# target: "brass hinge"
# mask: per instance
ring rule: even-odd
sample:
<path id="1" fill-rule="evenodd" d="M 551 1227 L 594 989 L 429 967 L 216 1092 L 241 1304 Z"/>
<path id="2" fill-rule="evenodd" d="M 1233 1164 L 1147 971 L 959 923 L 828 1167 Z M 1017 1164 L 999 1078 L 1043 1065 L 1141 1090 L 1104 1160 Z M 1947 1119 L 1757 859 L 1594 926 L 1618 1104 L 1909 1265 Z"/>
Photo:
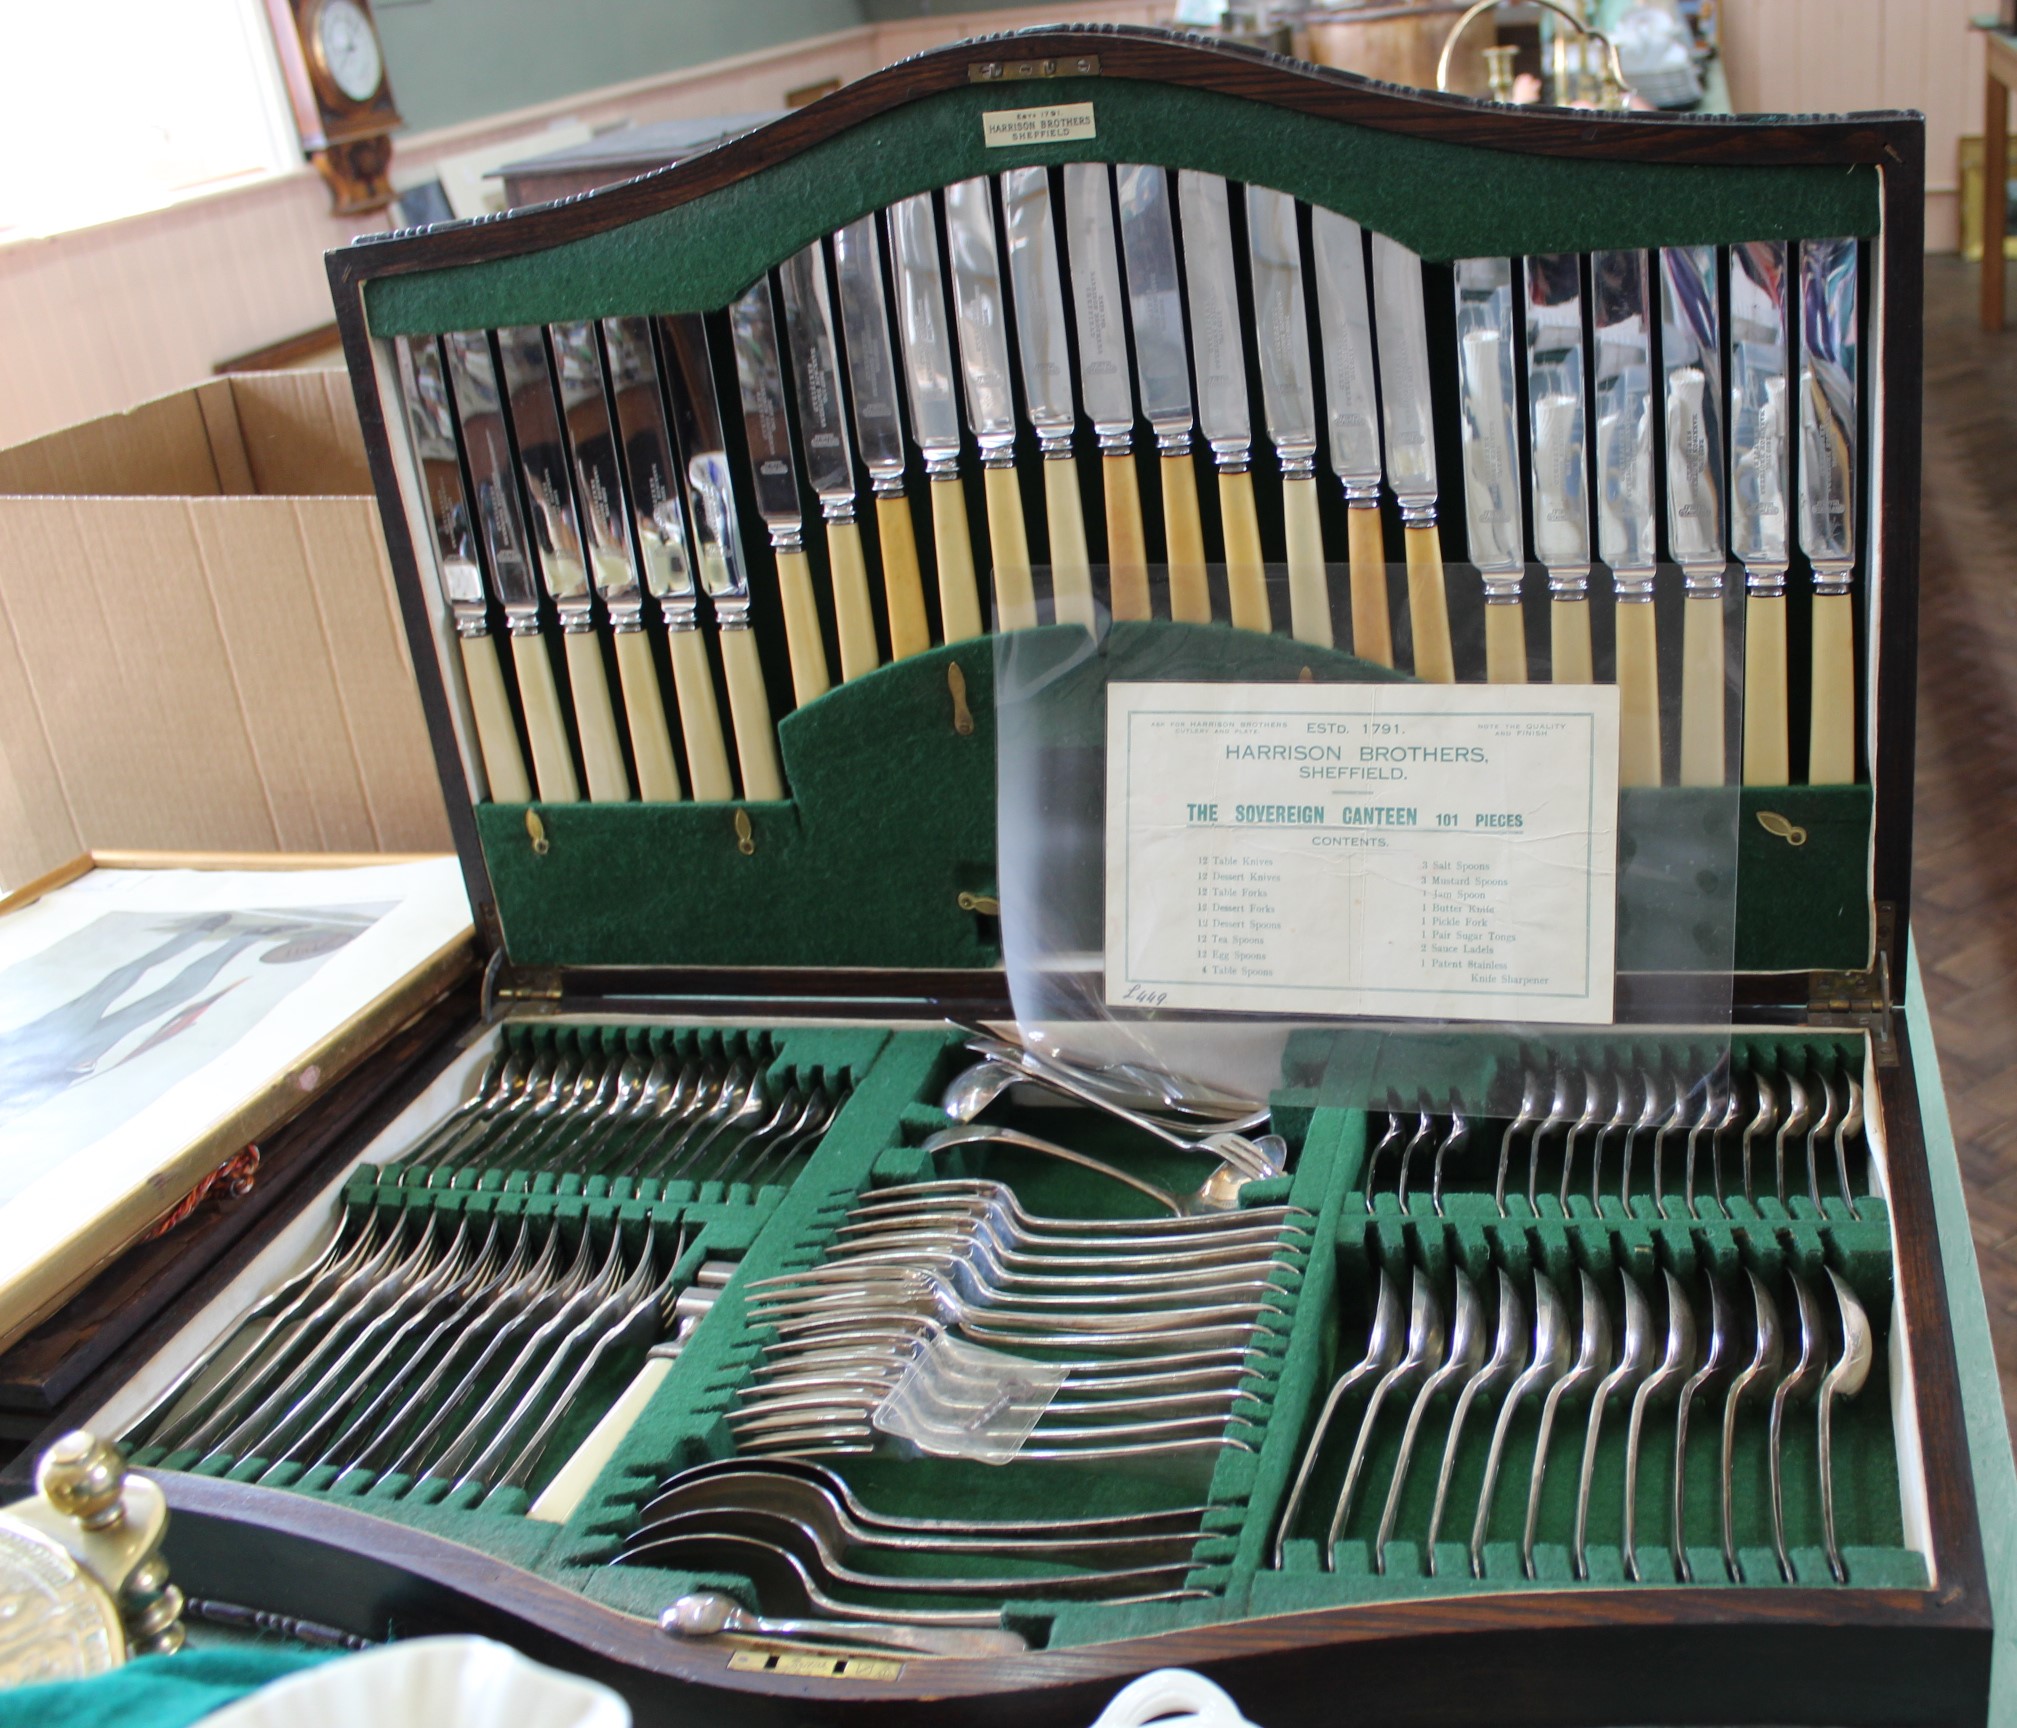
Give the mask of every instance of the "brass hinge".
<path id="1" fill-rule="evenodd" d="M 1063 76 L 1092 76 L 1100 74 L 1101 64 L 1097 54 L 1062 58 L 981 61 L 968 64 L 969 83 L 991 83 L 1053 78 Z"/>
<path id="2" fill-rule="evenodd" d="M 504 1005 L 518 1006 L 558 1003 L 562 998 L 562 973 L 557 967 L 501 967 L 485 979 L 485 1021 L 490 1021 Z"/>
<path id="3" fill-rule="evenodd" d="M 1869 1033 L 1878 1065 L 1895 1066 L 1898 1060 L 1895 1023 L 1896 1007 L 1892 995 L 1889 954 L 1883 945 L 1878 946 L 1875 965 L 1869 970 L 1810 973 L 1806 1019 L 1812 1026 L 1856 1028 Z"/>

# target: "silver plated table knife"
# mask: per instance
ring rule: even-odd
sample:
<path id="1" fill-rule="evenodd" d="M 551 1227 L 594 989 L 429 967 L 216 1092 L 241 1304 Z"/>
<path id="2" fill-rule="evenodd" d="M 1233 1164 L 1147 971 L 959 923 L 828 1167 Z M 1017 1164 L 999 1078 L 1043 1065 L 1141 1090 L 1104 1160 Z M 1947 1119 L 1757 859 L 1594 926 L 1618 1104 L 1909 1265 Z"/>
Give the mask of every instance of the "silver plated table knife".
<path id="1" fill-rule="evenodd" d="M 1717 257 L 1713 245 L 1661 250 L 1662 362 L 1665 376 L 1667 529 L 1670 555 L 1684 571 L 1680 764 L 1681 785 L 1721 785 L 1726 781 L 1724 597 L 1726 572 L 1723 514 L 1725 487 Z"/>
<path id="2" fill-rule="evenodd" d="M 1790 781 L 1785 584 L 1790 554 L 1789 361 L 1787 319 L 1787 244 L 1781 240 L 1733 244 L 1729 250 L 1730 339 L 1729 420 L 1731 446 L 1729 505 L 1730 554 L 1743 566 L 1746 587 L 1742 778 L 1746 785 L 1784 785 Z"/>
<path id="3" fill-rule="evenodd" d="M 1588 684 L 1594 681 L 1589 600 L 1591 541 L 1586 459 L 1587 419 L 1584 371 L 1582 260 L 1578 254 L 1530 255 L 1524 263 L 1534 551 L 1549 573 L 1552 682 Z"/>
<path id="4" fill-rule="evenodd" d="M 1858 242 L 1852 238 L 1800 242 L 1800 543 L 1813 571 L 1812 642 L 1812 698 L 1808 782 L 1815 784 L 1848 784 L 1855 773 L 1855 672 L 1852 587 L 1854 573 L 1858 414 Z"/>
<path id="5" fill-rule="evenodd" d="M 1470 562 L 1478 569 L 1483 588 L 1487 681 L 1497 683 L 1525 683 L 1528 675 L 1521 589 L 1525 567 L 1516 417 L 1513 265 L 1506 257 L 1460 259 L 1453 267 L 1460 389 L 1460 435 Z"/>
<path id="6" fill-rule="evenodd" d="M 1646 254 L 1638 249 L 1594 252 L 1591 264 L 1595 373 L 1597 550 L 1613 574 L 1616 677 L 1620 695 L 1620 782 L 1626 786 L 1658 786 L 1662 777 L 1661 712 L 1655 616 L 1656 532 L 1653 462 L 1654 430 L 1650 298 Z"/>

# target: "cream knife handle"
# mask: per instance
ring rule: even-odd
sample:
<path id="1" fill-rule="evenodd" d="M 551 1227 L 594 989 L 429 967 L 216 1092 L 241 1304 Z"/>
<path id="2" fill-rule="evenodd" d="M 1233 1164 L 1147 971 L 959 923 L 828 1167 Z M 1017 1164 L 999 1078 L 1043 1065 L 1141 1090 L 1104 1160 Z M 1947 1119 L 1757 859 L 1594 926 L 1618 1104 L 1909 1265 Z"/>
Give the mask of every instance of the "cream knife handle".
<path id="1" fill-rule="evenodd" d="M 1430 523 L 1405 527 L 1410 616 L 1414 650 L 1414 676 L 1422 681 L 1450 683 L 1455 681 L 1454 665 L 1439 527 Z"/>
<path id="2" fill-rule="evenodd" d="M 1218 476 L 1231 620 L 1235 627 L 1266 633 L 1273 629 L 1251 472 L 1245 471 L 1220 470 Z"/>
<path id="3" fill-rule="evenodd" d="M 1786 600 L 1782 594 L 1747 596 L 1744 655 L 1742 780 L 1745 785 L 1784 786 L 1790 782 Z"/>
<path id="4" fill-rule="evenodd" d="M 779 549 L 775 553 L 796 706 L 803 707 L 826 693 L 831 682 L 808 560 L 801 549 Z"/>
<path id="5" fill-rule="evenodd" d="M 1483 608 L 1487 683 L 1495 684 L 1525 684 L 1528 677 L 1525 637 L 1525 607 L 1517 601 L 1506 603 L 1489 601 Z"/>
<path id="6" fill-rule="evenodd" d="M 684 797 L 666 718 L 666 709 L 649 636 L 641 629 L 615 631 L 614 640 L 640 798 L 652 802 L 675 802 Z"/>
<path id="7" fill-rule="evenodd" d="M 1720 595 L 1689 595 L 1683 602 L 1683 640 L 1680 783 L 1685 786 L 1722 785 L 1725 780 L 1725 743 L 1724 720 L 1725 686 L 1723 604 Z"/>
<path id="8" fill-rule="evenodd" d="M 494 638 L 487 633 L 459 638 L 463 665 L 490 801 L 504 803 L 523 803 L 531 801 L 531 790 Z"/>
<path id="9" fill-rule="evenodd" d="M 1354 655 L 1390 669 L 1394 664 L 1382 518 L 1376 503 L 1349 507 L 1347 517 Z"/>
<path id="10" fill-rule="evenodd" d="M 1566 600 L 1555 598 L 1550 601 L 1551 681 L 1556 684 L 1590 685 L 1595 682 L 1591 626 L 1591 608 L 1587 599 Z"/>
<path id="11" fill-rule="evenodd" d="M 551 659 L 542 633 L 513 634 L 513 657 L 530 746 L 539 801 L 549 803 L 571 803 L 580 801 L 580 792 L 574 769 L 562 707 Z"/>
<path id="12" fill-rule="evenodd" d="M 1855 666 L 1853 612 L 1851 595 L 1816 593 L 1812 602 L 1812 694 L 1808 782 L 1817 785 L 1852 784 L 1855 771 Z"/>
<path id="13" fill-rule="evenodd" d="M 1037 616 L 1018 472 L 1014 466 L 986 467 L 984 481 L 996 604 L 995 629 L 1003 632 L 1035 627 Z"/>
<path id="14" fill-rule="evenodd" d="M 1161 455 L 1160 461 L 1165 542 L 1172 619 L 1185 622 L 1210 623 L 1212 614 L 1195 466 L 1192 456 L 1186 451 Z"/>
<path id="15" fill-rule="evenodd" d="M 754 633 L 746 628 L 721 630 L 719 636 L 745 801 L 770 801 L 783 798 L 784 794 L 777 758 L 775 736 Z"/>
<path id="16" fill-rule="evenodd" d="M 907 496 L 877 496 L 876 505 L 885 598 L 893 660 L 901 660 L 929 648 L 931 642 L 913 523 Z"/>
<path id="17" fill-rule="evenodd" d="M 857 522 L 851 521 L 828 521 L 826 531 L 833 586 L 843 682 L 852 680 L 876 668 L 880 662 L 861 535 Z"/>
<path id="18" fill-rule="evenodd" d="M 563 632 L 575 717 L 590 800 L 594 802 L 622 802 L 630 799 L 630 789 L 598 635 L 590 630 Z"/>
<path id="19" fill-rule="evenodd" d="M 1146 542 L 1135 459 L 1131 452 L 1107 452 L 1102 457 L 1103 491 L 1108 547 L 1110 613 L 1115 620 L 1144 621 L 1152 617 L 1148 579 Z"/>
<path id="20" fill-rule="evenodd" d="M 667 637 L 690 781 L 696 801 L 727 802 L 735 797 L 710 662 L 702 632 L 697 628 L 671 630 Z"/>
<path id="21" fill-rule="evenodd" d="M 1055 621 L 1062 624 L 1076 624 L 1090 631 L 1095 627 L 1093 593 L 1076 459 L 1067 455 L 1045 459 L 1042 464 L 1051 561 L 1051 578 Z"/>
<path id="22" fill-rule="evenodd" d="M 552 1523 L 566 1523 L 636 1422 L 673 1365 L 670 1357 L 648 1357 L 631 1381 L 528 1509 L 527 1518 Z"/>
<path id="23" fill-rule="evenodd" d="M 958 475 L 934 476 L 931 485 L 934 542 L 943 640 L 950 643 L 980 636 L 983 630 L 964 487 Z"/>
<path id="24" fill-rule="evenodd" d="M 1620 705 L 1620 785 L 1628 787 L 1653 787 L 1661 784 L 1662 774 L 1656 611 L 1651 601 L 1620 601 L 1615 607 L 1616 663 Z"/>
<path id="25" fill-rule="evenodd" d="M 1291 632 L 1297 640 L 1328 648 L 1334 641 L 1327 571 L 1319 513 L 1317 483 L 1314 476 L 1285 478 L 1282 486 L 1291 610 Z"/>

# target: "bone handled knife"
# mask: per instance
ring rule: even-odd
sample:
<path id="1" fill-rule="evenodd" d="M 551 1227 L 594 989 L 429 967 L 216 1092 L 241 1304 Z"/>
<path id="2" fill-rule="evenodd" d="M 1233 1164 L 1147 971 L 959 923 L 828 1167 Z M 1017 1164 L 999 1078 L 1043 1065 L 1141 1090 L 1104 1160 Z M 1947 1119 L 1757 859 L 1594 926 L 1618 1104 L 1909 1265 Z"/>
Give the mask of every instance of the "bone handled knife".
<path id="1" fill-rule="evenodd" d="M 676 446 L 684 458 L 684 482 L 690 510 L 699 579 L 715 614 L 744 799 L 759 802 L 784 797 L 770 706 L 750 617 L 750 595 L 704 319 L 694 313 L 661 319 Z"/>
<path id="2" fill-rule="evenodd" d="M 699 619 L 699 592 L 683 506 L 677 454 L 665 409 L 650 323 L 639 317 L 605 318 L 602 328 L 631 515 L 631 530 L 648 602 L 656 602 L 664 623 L 690 783 L 696 801 L 725 801 L 735 797 L 710 662 Z"/>
<path id="3" fill-rule="evenodd" d="M 927 649 L 931 640 L 914 531 L 905 484 L 905 447 L 876 219 L 870 214 L 835 232 L 832 241 L 857 443 L 875 498 L 891 655 L 897 661 Z"/>
<path id="4" fill-rule="evenodd" d="M 824 694 L 832 685 L 818 610 L 803 540 L 803 515 L 787 417 L 782 374 L 783 363 L 768 279 L 761 276 L 730 308 L 730 326 L 748 444 L 756 506 L 767 527 L 777 570 L 796 705 L 803 706 Z"/>
<path id="5" fill-rule="evenodd" d="M 1141 413 L 1156 433 L 1159 454 L 1165 558 L 1169 574 L 1171 616 L 1180 622 L 1209 623 L 1212 617 L 1194 463 L 1191 451 L 1194 418 L 1189 347 L 1186 335 L 1167 171 L 1160 166 L 1120 165 L 1115 169 L 1123 256 L 1135 343 L 1136 385 Z"/>
<path id="6" fill-rule="evenodd" d="M 1038 620 L 1015 452 L 1016 427 L 1007 344 L 1007 311 L 997 248 L 990 182 L 982 176 L 951 184 L 944 191 L 955 310 L 968 420 L 981 452 L 993 572 L 996 628 L 1004 631 L 1034 627 Z"/>
<path id="7" fill-rule="evenodd" d="M 1654 605 L 1656 545 L 1653 468 L 1653 416 L 1650 300 L 1646 253 L 1637 249 L 1592 254 L 1592 320 L 1595 347 L 1596 487 L 1598 553 L 1611 570 L 1615 600 L 1616 663 L 1620 705 L 1620 781 L 1625 786 L 1658 786 L 1662 777 L 1659 682 Z"/>
<path id="8" fill-rule="evenodd" d="M 1582 262 L 1577 254 L 1529 255 L 1524 264 L 1534 551 L 1549 574 L 1552 682 L 1584 684 L 1594 682 L 1589 599 L 1591 555 L 1586 453 Z"/>
<path id="9" fill-rule="evenodd" d="M 1459 260 L 1453 268 L 1460 389 L 1459 429 L 1470 558 L 1483 584 L 1487 681 L 1495 683 L 1525 683 L 1528 677 L 1522 599 L 1525 563 L 1516 419 L 1515 346 L 1512 261 L 1501 256 Z"/>
<path id="10" fill-rule="evenodd" d="M 495 355 L 488 332 L 453 332 L 443 340 L 453 401 L 461 425 L 481 548 L 505 612 L 538 798 L 547 803 L 576 803 L 580 796 L 558 685 L 542 631 L 540 583 L 532 565 Z"/>
<path id="11" fill-rule="evenodd" d="M 890 206 L 887 217 L 914 437 L 924 461 L 932 498 L 933 534 L 943 638 L 949 643 L 981 635 L 983 627 L 963 483 L 959 467 L 961 439 L 951 340 L 932 198 L 922 193 Z"/>
<path id="12" fill-rule="evenodd" d="M 1334 642 L 1331 607 L 1316 484 L 1317 423 L 1296 202 L 1290 194 L 1250 185 L 1247 189 L 1249 263 L 1260 364 L 1264 415 L 1280 467 L 1293 635 L 1300 640 L 1329 648 Z"/>
<path id="13" fill-rule="evenodd" d="M 505 803 L 529 802 L 531 791 L 508 694 L 489 623 L 488 604 L 474 522 L 469 506 L 457 447 L 455 417 L 438 340 L 430 337 L 399 337 L 395 343 L 402 398 L 425 497 L 428 525 L 441 583 L 450 606 L 475 726 L 488 799 Z"/>
<path id="14" fill-rule="evenodd" d="M 602 362 L 593 322 L 572 320 L 549 328 L 574 476 L 588 571 L 610 619 L 639 795 L 648 801 L 675 802 L 683 797 L 654 656 L 643 623 L 644 595 L 631 535 L 615 429 L 605 393 Z"/>
<path id="15" fill-rule="evenodd" d="M 1134 425 L 1133 384 L 1128 354 L 1110 171 L 1105 163 L 1070 163 L 1063 168 L 1066 217 L 1083 408 L 1098 440 L 1101 455 L 1109 574 L 1109 609 L 1116 620 L 1145 620 L 1151 617 L 1146 542 L 1132 445 Z"/>
<path id="16" fill-rule="evenodd" d="M 1668 550 L 1684 576 L 1680 781 L 1684 785 L 1720 785 L 1726 781 L 1724 601 L 1726 570 L 1723 521 L 1725 488 L 1717 263 L 1714 246 L 1667 248 L 1661 251 L 1662 362 L 1664 374 Z"/>
<path id="17" fill-rule="evenodd" d="M 1331 464 L 1343 487 L 1346 502 L 1354 653 L 1359 657 L 1391 668 L 1393 654 L 1380 500 L 1382 474 L 1371 311 L 1367 284 L 1363 232 L 1358 223 L 1331 210 L 1312 207 L 1311 222 Z"/>
<path id="18" fill-rule="evenodd" d="M 1855 564 L 1858 404 L 1858 242 L 1851 238 L 1799 243 L 1800 544 L 1813 570 L 1812 695 L 1808 781 L 1813 784 L 1849 784 L 1855 778 L 1855 662 L 1852 589 Z"/>
<path id="19" fill-rule="evenodd" d="M 856 506 L 855 475 L 846 422 L 845 394 L 839 373 L 823 246 L 817 241 L 784 262 L 779 272 L 807 478 L 821 503 L 826 532 L 843 681 L 855 679 L 881 664 Z"/>
<path id="20" fill-rule="evenodd" d="M 1251 473 L 1251 427 L 1242 318 L 1237 293 L 1226 181 L 1218 175 L 1181 169 L 1178 182 L 1198 395 L 1199 421 L 1217 467 L 1231 616 L 1234 626 L 1268 633 L 1272 623 Z"/>
<path id="21" fill-rule="evenodd" d="M 1038 439 L 1042 463 L 1055 621 L 1094 628 L 1093 595 L 1073 437 L 1076 408 L 1067 339 L 1067 317 L 1060 273 L 1048 170 L 1036 167 L 1004 171 L 1001 183 L 1007 238 L 1009 276 L 1024 390 L 1025 412 Z"/>
<path id="22" fill-rule="evenodd" d="M 1451 682 L 1455 677 L 1437 512 L 1437 480 L 1422 268 L 1419 256 L 1387 236 L 1375 233 L 1372 240 L 1372 278 L 1387 478 L 1402 515 L 1406 548 L 1415 676 L 1426 681 Z"/>
<path id="23" fill-rule="evenodd" d="M 590 801 L 626 802 L 631 791 L 594 616 L 593 599 L 572 485 L 563 417 L 544 330 L 539 325 L 501 328 L 496 334 L 506 408 L 528 509 L 530 553 L 537 572 L 559 615 L 578 743 Z"/>
<path id="24" fill-rule="evenodd" d="M 1786 627 L 1786 578 L 1789 561 L 1790 447 L 1788 420 L 1790 372 L 1787 321 L 1787 247 L 1784 241 L 1734 243 L 1729 250 L 1729 335 L 1728 422 L 1730 434 L 1729 551 L 1744 569 L 1746 600 L 1743 701 L 1742 781 L 1754 785 L 1784 785 L 1790 781 Z"/>

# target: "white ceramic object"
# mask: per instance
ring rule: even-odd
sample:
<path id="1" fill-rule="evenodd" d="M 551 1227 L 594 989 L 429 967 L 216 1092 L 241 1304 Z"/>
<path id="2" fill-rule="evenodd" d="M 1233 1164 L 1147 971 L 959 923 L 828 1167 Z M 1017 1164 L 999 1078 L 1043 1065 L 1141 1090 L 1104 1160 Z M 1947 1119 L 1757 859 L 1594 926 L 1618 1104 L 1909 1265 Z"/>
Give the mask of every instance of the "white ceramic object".
<path id="1" fill-rule="evenodd" d="M 1092 1728 L 1144 1728 L 1153 1722 L 1167 1728 L 1254 1728 L 1223 1688 L 1201 1675 L 1185 1669 L 1164 1669 L 1144 1674 L 1117 1693 L 1094 1723 Z"/>
<path id="2" fill-rule="evenodd" d="M 605 1686 L 536 1664 L 503 1644 L 474 1636 L 446 1636 L 413 1640 L 325 1663 L 272 1683 L 202 1719 L 202 1728 L 407 1728 L 630 1728 L 631 1712 L 621 1697 Z"/>

